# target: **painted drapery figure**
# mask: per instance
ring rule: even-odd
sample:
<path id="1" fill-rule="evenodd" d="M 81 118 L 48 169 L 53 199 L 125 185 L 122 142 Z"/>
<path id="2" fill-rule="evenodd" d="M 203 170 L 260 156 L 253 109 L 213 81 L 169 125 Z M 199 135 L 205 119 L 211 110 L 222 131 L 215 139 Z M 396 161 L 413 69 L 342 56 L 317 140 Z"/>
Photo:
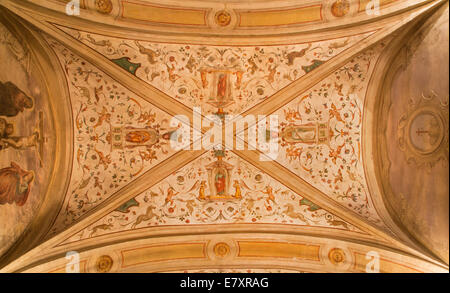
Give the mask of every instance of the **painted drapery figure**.
<path id="1" fill-rule="evenodd" d="M 132 148 L 139 147 L 150 147 L 158 143 L 162 137 L 163 140 L 169 140 L 173 139 L 177 137 L 175 134 L 178 128 L 169 128 L 161 135 L 158 130 L 149 127 L 141 128 L 137 128 L 130 126 L 124 127 L 116 126 L 112 126 L 111 131 L 110 138 L 113 150 L 114 149 Z"/>
<path id="2" fill-rule="evenodd" d="M 230 173 L 234 166 L 222 160 L 224 156 L 224 151 L 216 150 L 214 155 L 218 160 L 206 166 L 205 166 L 208 172 L 208 177 L 210 192 L 208 199 L 214 200 L 216 199 L 233 198 L 229 193 L 230 183 Z"/>
<path id="3" fill-rule="evenodd" d="M 17 203 L 15 204 L 19 206 L 23 206 L 26 202 L 31 188 L 31 184 L 34 179 L 34 171 L 29 171 L 23 170 L 20 166 L 13 162 L 11 162 L 11 166 L 6 168 L 0 169 L 0 205 Z"/>
<path id="4" fill-rule="evenodd" d="M 222 171 L 223 170 L 219 170 L 216 175 L 215 178 L 215 185 L 217 193 L 217 195 L 223 195 L 225 194 L 226 176 Z"/>
<path id="5" fill-rule="evenodd" d="M 150 140 L 151 138 L 152 140 L 154 139 L 150 134 L 150 132 L 146 131 L 141 131 L 137 130 L 135 131 L 131 131 L 127 133 L 126 134 L 125 140 L 128 142 L 139 144 L 143 144 Z"/>
<path id="6" fill-rule="evenodd" d="M 219 77 L 219 79 L 217 87 L 217 98 L 220 100 L 222 100 L 226 98 L 227 80 L 227 75 L 225 74 L 220 74 Z"/>

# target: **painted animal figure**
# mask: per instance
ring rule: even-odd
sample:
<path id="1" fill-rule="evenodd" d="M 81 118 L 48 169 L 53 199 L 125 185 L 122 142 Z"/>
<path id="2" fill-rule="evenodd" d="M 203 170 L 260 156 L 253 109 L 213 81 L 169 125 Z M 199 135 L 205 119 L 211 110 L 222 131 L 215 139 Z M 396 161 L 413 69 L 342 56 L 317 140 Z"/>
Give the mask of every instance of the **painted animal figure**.
<path id="1" fill-rule="evenodd" d="M 342 119 L 340 114 L 339 112 L 340 108 L 339 111 L 336 106 L 332 102 L 331 109 L 330 108 L 329 113 L 331 117 L 335 117 L 336 119 L 337 120 L 341 122 L 345 123 L 343 119 Z"/>
<path id="2" fill-rule="evenodd" d="M 148 60 L 150 64 L 154 64 L 158 61 L 156 60 L 160 55 L 160 53 L 150 49 L 146 48 L 143 46 L 137 41 L 134 43 L 136 44 L 138 48 L 140 53 L 146 55 Z"/>
<path id="3" fill-rule="evenodd" d="M 337 220 L 328 220 L 328 223 L 333 226 L 341 226 L 345 228 L 345 229 L 349 229 L 348 225 L 345 222 Z"/>
<path id="4" fill-rule="evenodd" d="M 287 54 L 286 56 L 288 60 L 288 65 L 291 66 L 293 65 L 296 58 L 298 58 L 302 57 L 306 54 L 307 50 L 309 50 L 311 46 L 311 43 L 309 43 L 307 47 L 299 51 L 294 51 Z"/>
<path id="5" fill-rule="evenodd" d="M 269 68 L 269 74 L 265 76 L 265 77 L 270 84 L 272 84 L 275 80 L 275 75 L 277 71 L 277 66 L 274 66 Z"/>
<path id="6" fill-rule="evenodd" d="M 167 195 L 165 199 L 165 202 L 166 204 L 170 202 L 171 206 L 173 203 L 173 197 L 178 194 L 180 193 L 178 192 L 177 192 L 173 189 L 175 188 L 169 187 L 167 190 Z"/>
<path id="7" fill-rule="evenodd" d="M 170 66 L 166 64 L 167 69 L 169 76 L 169 80 L 173 83 L 182 76 L 178 76 L 180 75 L 174 73 L 175 69 L 175 65 L 172 64 L 172 67 L 168 67 Z"/>
<path id="8" fill-rule="evenodd" d="M 149 206 L 147 209 L 146 213 L 138 216 L 136 220 L 133 224 L 131 228 L 133 229 L 142 222 L 144 221 L 148 221 L 154 218 L 160 218 L 154 212 L 155 207 L 153 206 Z"/>
<path id="9" fill-rule="evenodd" d="M 107 107 L 103 107 L 101 112 L 97 112 L 99 116 L 98 120 L 96 124 L 95 126 L 94 124 L 94 128 L 96 128 L 102 125 L 104 121 L 105 122 L 110 122 L 111 115 L 106 108 Z"/>
<path id="10" fill-rule="evenodd" d="M 286 109 L 283 109 L 286 120 L 290 122 L 295 122 L 295 120 L 299 120 L 302 121 L 302 118 L 299 112 L 295 110 L 289 108 L 287 112 Z"/>
<path id="11" fill-rule="evenodd" d="M 111 224 L 103 224 L 95 226 L 91 229 L 91 232 L 89 237 L 91 237 L 99 230 L 108 231 L 106 230 L 111 230 L 111 229 L 113 226 L 113 224 L 109 223 Z"/>
<path id="12" fill-rule="evenodd" d="M 345 46 L 349 43 L 350 38 L 347 38 L 345 41 L 341 42 L 334 42 L 329 45 L 329 49 L 336 49 L 341 48 Z"/>
<path id="13" fill-rule="evenodd" d="M 294 207 L 292 204 L 287 204 L 286 207 L 287 207 L 285 211 L 283 213 L 289 217 L 293 219 L 298 219 L 306 223 L 308 223 L 308 222 L 304 216 L 302 214 L 295 212 Z"/>
<path id="14" fill-rule="evenodd" d="M 273 193 L 273 190 L 271 186 L 266 186 L 266 191 L 264 191 L 262 192 L 268 195 L 268 196 L 266 200 L 267 204 L 271 204 L 270 203 L 271 200 L 274 204 L 275 202 L 275 197 Z"/>

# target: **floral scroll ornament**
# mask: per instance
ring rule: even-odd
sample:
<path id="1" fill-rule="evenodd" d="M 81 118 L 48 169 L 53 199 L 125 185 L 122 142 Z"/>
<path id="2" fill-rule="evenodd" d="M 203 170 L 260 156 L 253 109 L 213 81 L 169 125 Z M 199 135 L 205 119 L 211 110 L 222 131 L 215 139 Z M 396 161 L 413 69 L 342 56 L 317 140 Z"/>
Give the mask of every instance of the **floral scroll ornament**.
<path id="1" fill-rule="evenodd" d="M 448 100 L 438 102 L 436 98 L 438 96 L 433 92 L 427 96 L 423 95 L 418 102 L 411 100 L 409 104 L 407 112 L 399 119 L 397 131 L 399 148 L 404 152 L 408 163 L 416 162 L 417 167 L 426 166 L 429 173 L 436 162 L 443 160 L 448 160 L 449 150 L 449 136 L 448 138 L 449 122 L 448 117 L 449 113 Z"/>

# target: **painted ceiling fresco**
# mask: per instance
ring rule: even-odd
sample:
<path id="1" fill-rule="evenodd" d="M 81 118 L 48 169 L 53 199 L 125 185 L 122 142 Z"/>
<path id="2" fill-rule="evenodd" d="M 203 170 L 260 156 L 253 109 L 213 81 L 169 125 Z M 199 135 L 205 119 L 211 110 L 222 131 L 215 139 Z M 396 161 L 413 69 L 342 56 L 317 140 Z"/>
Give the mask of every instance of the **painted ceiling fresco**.
<path id="1" fill-rule="evenodd" d="M 277 158 L 278 162 L 335 200 L 375 223 L 383 225 L 374 208 L 367 186 L 363 168 L 361 139 L 362 135 L 362 119 L 365 93 L 375 63 L 385 44 L 382 43 L 356 56 L 352 60 L 310 89 L 276 112 L 281 119 L 281 152 Z"/>
<path id="2" fill-rule="evenodd" d="M 168 142 L 169 124 L 170 116 L 123 87 L 103 72 L 76 55 L 53 39 L 47 39 L 57 54 L 67 76 L 73 113 L 76 153 L 70 190 L 67 195 L 65 205 L 53 228 L 55 232 L 72 223 L 85 213 L 112 195 L 113 193 L 174 153 Z M 350 200 L 349 206 L 366 217 L 377 217 L 369 209 L 369 197 L 366 190 L 358 153 L 362 106 L 362 101 L 352 100 L 342 101 L 343 96 L 357 95 L 364 87 L 363 82 L 369 73 L 370 58 L 374 54 L 372 50 L 355 59 L 351 64 L 345 66 L 333 75 L 334 80 L 323 80 L 328 85 L 317 94 L 327 99 L 314 104 L 324 108 L 313 107 L 311 103 L 312 95 L 300 102 L 295 99 L 296 109 L 282 109 L 282 115 L 290 122 L 287 126 L 326 122 L 326 136 L 329 141 L 318 144 L 310 140 L 286 143 L 286 154 L 280 156 L 280 163 L 285 164 L 285 158 L 292 164 L 292 160 L 307 161 L 300 170 L 309 172 L 300 174 L 314 185 L 327 181 L 325 192 L 332 194 L 333 199 Z M 259 199 L 260 211 L 271 209 L 267 214 L 255 214 L 253 218 L 249 218 L 252 207 L 250 203 L 246 204 L 247 212 L 241 212 L 243 204 L 228 207 L 233 215 L 239 211 L 241 217 L 229 217 L 228 222 L 246 221 L 251 222 L 260 219 L 264 222 L 290 222 L 285 219 L 275 216 L 285 210 L 292 211 L 292 215 L 298 214 L 294 207 L 284 203 L 274 208 L 270 206 L 270 200 L 265 207 Z M 169 223 L 178 224 L 184 222 L 214 224 L 219 215 L 214 215 L 221 209 L 213 206 L 214 211 L 209 217 L 193 219 L 195 205 L 185 203 L 177 205 L 178 211 L 173 214 L 178 221 L 168 219 Z M 334 220 L 331 214 L 325 221 L 325 214 L 315 213 L 313 217 L 324 217 L 322 223 L 318 220 L 307 220 L 300 215 L 292 217 L 305 224 L 313 223 L 321 225 L 337 222 L 335 226 L 348 227 L 343 221 Z M 169 191 L 175 193 L 179 192 L 188 194 L 198 192 L 199 184 L 204 178 L 189 174 L 199 182 L 191 186 L 191 190 Z M 147 131 L 151 137 L 146 141 L 133 141 L 133 133 L 141 130 Z M 353 176 L 355 183 L 348 185 L 349 180 L 342 180 L 344 171 L 346 177 Z M 243 180 L 239 174 L 234 174 L 230 180 Z M 326 43 L 319 51 L 329 50 L 330 43 Z M 173 216 L 163 209 L 161 217 Z M 331 142 L 331 147 L 325 149 L 320 146 Z M 199 165 L 186 170 L 203 169 Z M 107 219 L 109 225 L 118 216 Z M 294 163 L 293 170 L 298 172 L 298 164 Z M 216 48 L 203 47 L 203 50 L 211 51 Z M 309 150 L 302 155 L 302 146 Z M 122 136 L 118 146 L 116 136 Z M 195 71 L 197 77 L 201 78 L 201 72 Z M 161 218 L 158 224 L 163 224 L 166 220 Z M 160 189 L 156 189 L 162 198 L 167 191 L 161 195 Z M 142 214 L 142 211 L 133 211 L 133 214 Z M 319 208 L 309 207 L 310 212 Z M 161 57 L 155 66 L 163 62 Z M 343 121 L 340 115 L 348 122 L 339 124 Z M 259 192 L 267 192 L 263 187 Z M 116 223 L 121 228 L 124 223 Z M 258 201 L 256 197 L 249 202 Z M 316 162 L 322 162 L 320 168 Z M 288 192 L 279 188 L 279 192 Z M 332 131 L 339 132 L 332 136 Z M 223 206 L 224 212 L 228 208 Z M 336 109 L 337 104 L 341 109 Z M 314 164 L 314 168 L 308 167 Z"/>
<path id="3" fill-rule="evenodd" d="M 444 138 L 436 144 L 443 163 L 438 172 L 448 175 L 448 137 L 441 133 L 449 122 L 440 112 L 431 118 L 430 106 L 404 112 L 410 84 L 415 84 L 414 93 L 418 97 L 423 76 L 401 77 L 408 72 L 428 71 L 427 66 L 407 67 L 416 47 L 413 41 L 428 34 L 427 25 L 434 22 L 433 12 L 446 13 L 443 23 L 448 23 L 448 9 L 442 10 L 445 1 L 381 1 L 381 15 L 366 15 L 367 0 L 310 0 L 307 4 L 278 1 L 253 1 L 249 2 L 231 1 L 229 7 L 218 1 L 173 1 L 167 6 L 152 0 L 81 1 L 81 17 L 67 16 L 64 1 L 4 1 L 0 3 L 0 60 L 6 70 L 0 70 L 0 225 L 0 271 L 64 272 L 66 260 L 61 256 L 70 251 L 79 254 L 79 269 L 84 272 L 251 272 L 366 272 L 374 250 L 384 272 L 448 271 L 448 243 L 429 243 L 411 225 L 400 222 L 390 208 L 400 205 L 394 191 L 403 186 L 402 193 L 411 193 L 409 180 L 389 190 L 386 186 L 402 176 L 393 164 L 408 172 L 414 166 L 404 154 L 404 140 L 422 143 L 437 132 Z M 183 125 L 171 119 L 179 114 L 195 121 L 194 107 L 202 109 L 202 125 L 188 134 L 209 132 L 208 116 L 225 122 L 227 115 L 271 115 L 278 118 L 278 130 L 266 130 L 252 142 L 249 133 L 255 125 L 246 124 L 241 133 L 233 133 L 236 144 L 243 138 L 245 149 L 230 148 L 222 141 L 211 149 L 174 149 Z M 262 160 L 263 150 L 250 147 L 274 140 L 279 149 L 273 160 Z M 399 121 L 400 113 L 423 113 L 424 117 L 415 124 Z M 447 104 L 441 103 L 448 113 L 448 83 L 442 82 L 434 96 L 447 97 Z M 408 145 L 416 157 L 427 163 L 437 153 L 417 154 L 413 145 Z M 448 218 L 448 210 L 441 209 L 435 224 Z M 390 103 L 391 81 L 395 80 L 395 103 Z M 448 190 L 448 181 L 440 180 L 440 190 Z M 436 191 L 435 206 L 445 202 Z M 433 72 L 443 66 L 433 58 Z M 426 176 L 429 187 L 434 168 Z M 415 200 L 426 208 L 431 203 Z M 421 229 L 429 229 L 422 218 Z M 178 20 L 167 24 L 165 17 Z M 429 43 L 423 52 L 432 52 Z M 393 79 L 398 70 L 400 79 Z"/>
<path id="4" fill-rule="evenodd" d="M 170 133 L 169 122 L 171 117 L 128 90 L 99 70 L 54 40 L 49 39 L 50 44 L 57 54 L 68 79 L 73 115 L 76 146 L 74 166 L 70 191 L 65 198 L 67 202 L 55 224 L 53 232 L 58 231 L 106 199 L 119 189 L 174 153 L 165 134 Z M 374 222 L 381 224 L 371 204 L 362 169 L 360 141 L 364 91 L 371 72 L 371 62 L 383 47 L 381 45 L 358 56 L 312 89 L 278 111 L 281 120 L 283 140 L 279 162 L 334 199 Z M 204 74 L 200 66 L 194 65 L 211 61 L 210 68 L 221 67 L 212 63 L 220 61 L 226 63 L 228 59 L 220 59 L 220 52 L 237 62 L 266 58 L 258 67 L 248 68 L 242 79 L 243 83 L 263 81 L 264 77 L 250 77 L 265 70 L 259 67 L 272 63 L 268 60 L 277 56 L 273 52 L 280 51 L 277 64 L 285 68 L 291 66 L 294 72 L 302 67 L 302 76 L 320 65 L 322 61 L 311 64 L 311 55 L 324 60 L 317 52 L 336 54 L 350 43 L 351 37 L 339 39 L 306 45 L 302 54 L 296 54 L 298 48 L 281 47 L 221 48 L 204 46 L 145 44 L 150 47 L 162 47 L 157 54 L 162 55 L 154 60 L 135 56 L 140 50 L 134 47 L 131 57 L 116 58 L 124 55 L 132 48 L 124 41 L 120 41 L 116 49 L 110 45 L 95 47 L 113 53 L 112 62 L 131 65 L 131 74 L 146 72 L 146 68 L 162 68 L 169 64 L 184 64 L 179 70 L 185 70 L 186 59 L 194 60 L 192 55 L 200 57 L 187 72 L 192 71 L 184 80 L 201 80 Z M 153 136 L 146 142 L 134 142 L 132 137 L 133 131 L 146 129 Z M 205 93 L 214 91 L 213 79 L 208 79 L 199 89 L 205 88 Z M 192 222 L 215 223 L 216 218 L 212 217 L 187 220 Z M 232 83 L 231 97 L 236 97 L 239 86 L 236 78 Z M 176 88 L 175 83 L 158 75 L 162 89 L 165 80 L 172 85 L 167 88 Z M 287 79 L 274 81 L 280 88 L 286 84 Z M 117 146 L 114 141 L 117 135 L 125 137 L 118 139 L 124 142 Z M 109 44 L 109 41 L 99 39 L 91 43 Z M 90 34 L 78 39 L 94 40 Z M 191 211 L 184 205 L 178 207 L 186 212 Z M 199 99 L 194 99 L 201 102 L 194 106 L 207 105 Z M 259 52 L 247 59 L 249 52 Z M 307 131 L 319 125 L 320 130 Z M 271 221 L 284 221 L 275 217 Z M 245 108 L 237 108 L 233 111 L 241 111 Z M 312 133 L 321 130 L 324 134 Z M 287 210 L 286 204 L 279 207 Z M 178 54 L 187 50 L 184 56 Z M 233 207 L 233 213 L 240 209 Z M 248 85 L 256 90 L 256 85 Z M 217 106 L 209 109 L 217 111 Z M 115 218 L 108 218 L 109 223 Z M 264 222 L 271 222 L 266 217 Z M 185 215 L 178 218 L 189 218 Z M 302 132 L 300 137 L 295 134 Z M 168 73 L 163 69 L 163 75 Z"/>
<path id="5" fill-rule="evenodd" d="M 267 99 L 276 92 L 329 60 L 351 46 L 369 36 L 372 32 L 335 39 L 299 44 L 280 46 L 249 46 L 245 47 L 209 46 L 186 44 L 153 43 L 136 40 L 121 39 L 60 27 L 58 27 L 78 40 L 99 52 L 112 61 L 128 69 L 131 73 L 180 102 L 190 107 L 202 107 L 202 111 L 206 113 L 216 113 L 218 105 L 230 114 L 239 114 Z M 222 102 L 217 101 L 217 76 L 223 72 L 227 77 L 230 88 Z"/>
<path id="6" fill-rule="evenodd" d="M 156 108 L 138 96 L 126 89 L 103 72 L 74 54 L 56 41 L 49 38 L 48 41 L 56 53 L 66 74 L 69 88 L 72 107 L 76 158 L 73 166 L 71 183 L 63 211 L 55 224 L 55 230 L 70 224 L 91 208 L 99 204 L 110 196 L 116 191 L 152 167 L 173 155 L 174 151 L 168 144 L 169 123 L 171 116 Z M 143 138 L 138 134 L 144 130 L 146 134 Z"/>
<path id="7" fill-rule="evenodd" d="M 100 235 L 152 226 L 160 226 L 232 223 L 277 223 L 289 225 L 302 225 L 334 228 L 361 232 L 357 228 L 324 210 L 309 200 L 293 192 L 282 184 L 237 156 L 230 152 L 223 156 L 211 151 L 178 170 L 161 182 L 138 196 L 126 202 L 104 218 L 72 237 L 69 242 Z M 224 163 L 227 168 L 229 177 L 223 185 L 223 194 L 219 194 L 216 186 L 214 169 Z"/>

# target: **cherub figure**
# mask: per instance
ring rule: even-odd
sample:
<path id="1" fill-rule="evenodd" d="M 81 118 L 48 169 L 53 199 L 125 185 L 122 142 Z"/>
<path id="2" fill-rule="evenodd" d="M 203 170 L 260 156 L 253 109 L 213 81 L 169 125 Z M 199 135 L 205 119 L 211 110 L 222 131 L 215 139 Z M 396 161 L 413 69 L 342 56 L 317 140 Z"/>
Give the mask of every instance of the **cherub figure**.
<path id="1" fill-rule="evenodd" d="M 36 146 L 39 138 L 39 132 L 35 131 L 32 135 L 28 136 L 11 136 L 14 132 L 14 125 L 8 122 L 4 119 L 0 117 L 0 150 L 10 147 L 21 150 Z"/>

